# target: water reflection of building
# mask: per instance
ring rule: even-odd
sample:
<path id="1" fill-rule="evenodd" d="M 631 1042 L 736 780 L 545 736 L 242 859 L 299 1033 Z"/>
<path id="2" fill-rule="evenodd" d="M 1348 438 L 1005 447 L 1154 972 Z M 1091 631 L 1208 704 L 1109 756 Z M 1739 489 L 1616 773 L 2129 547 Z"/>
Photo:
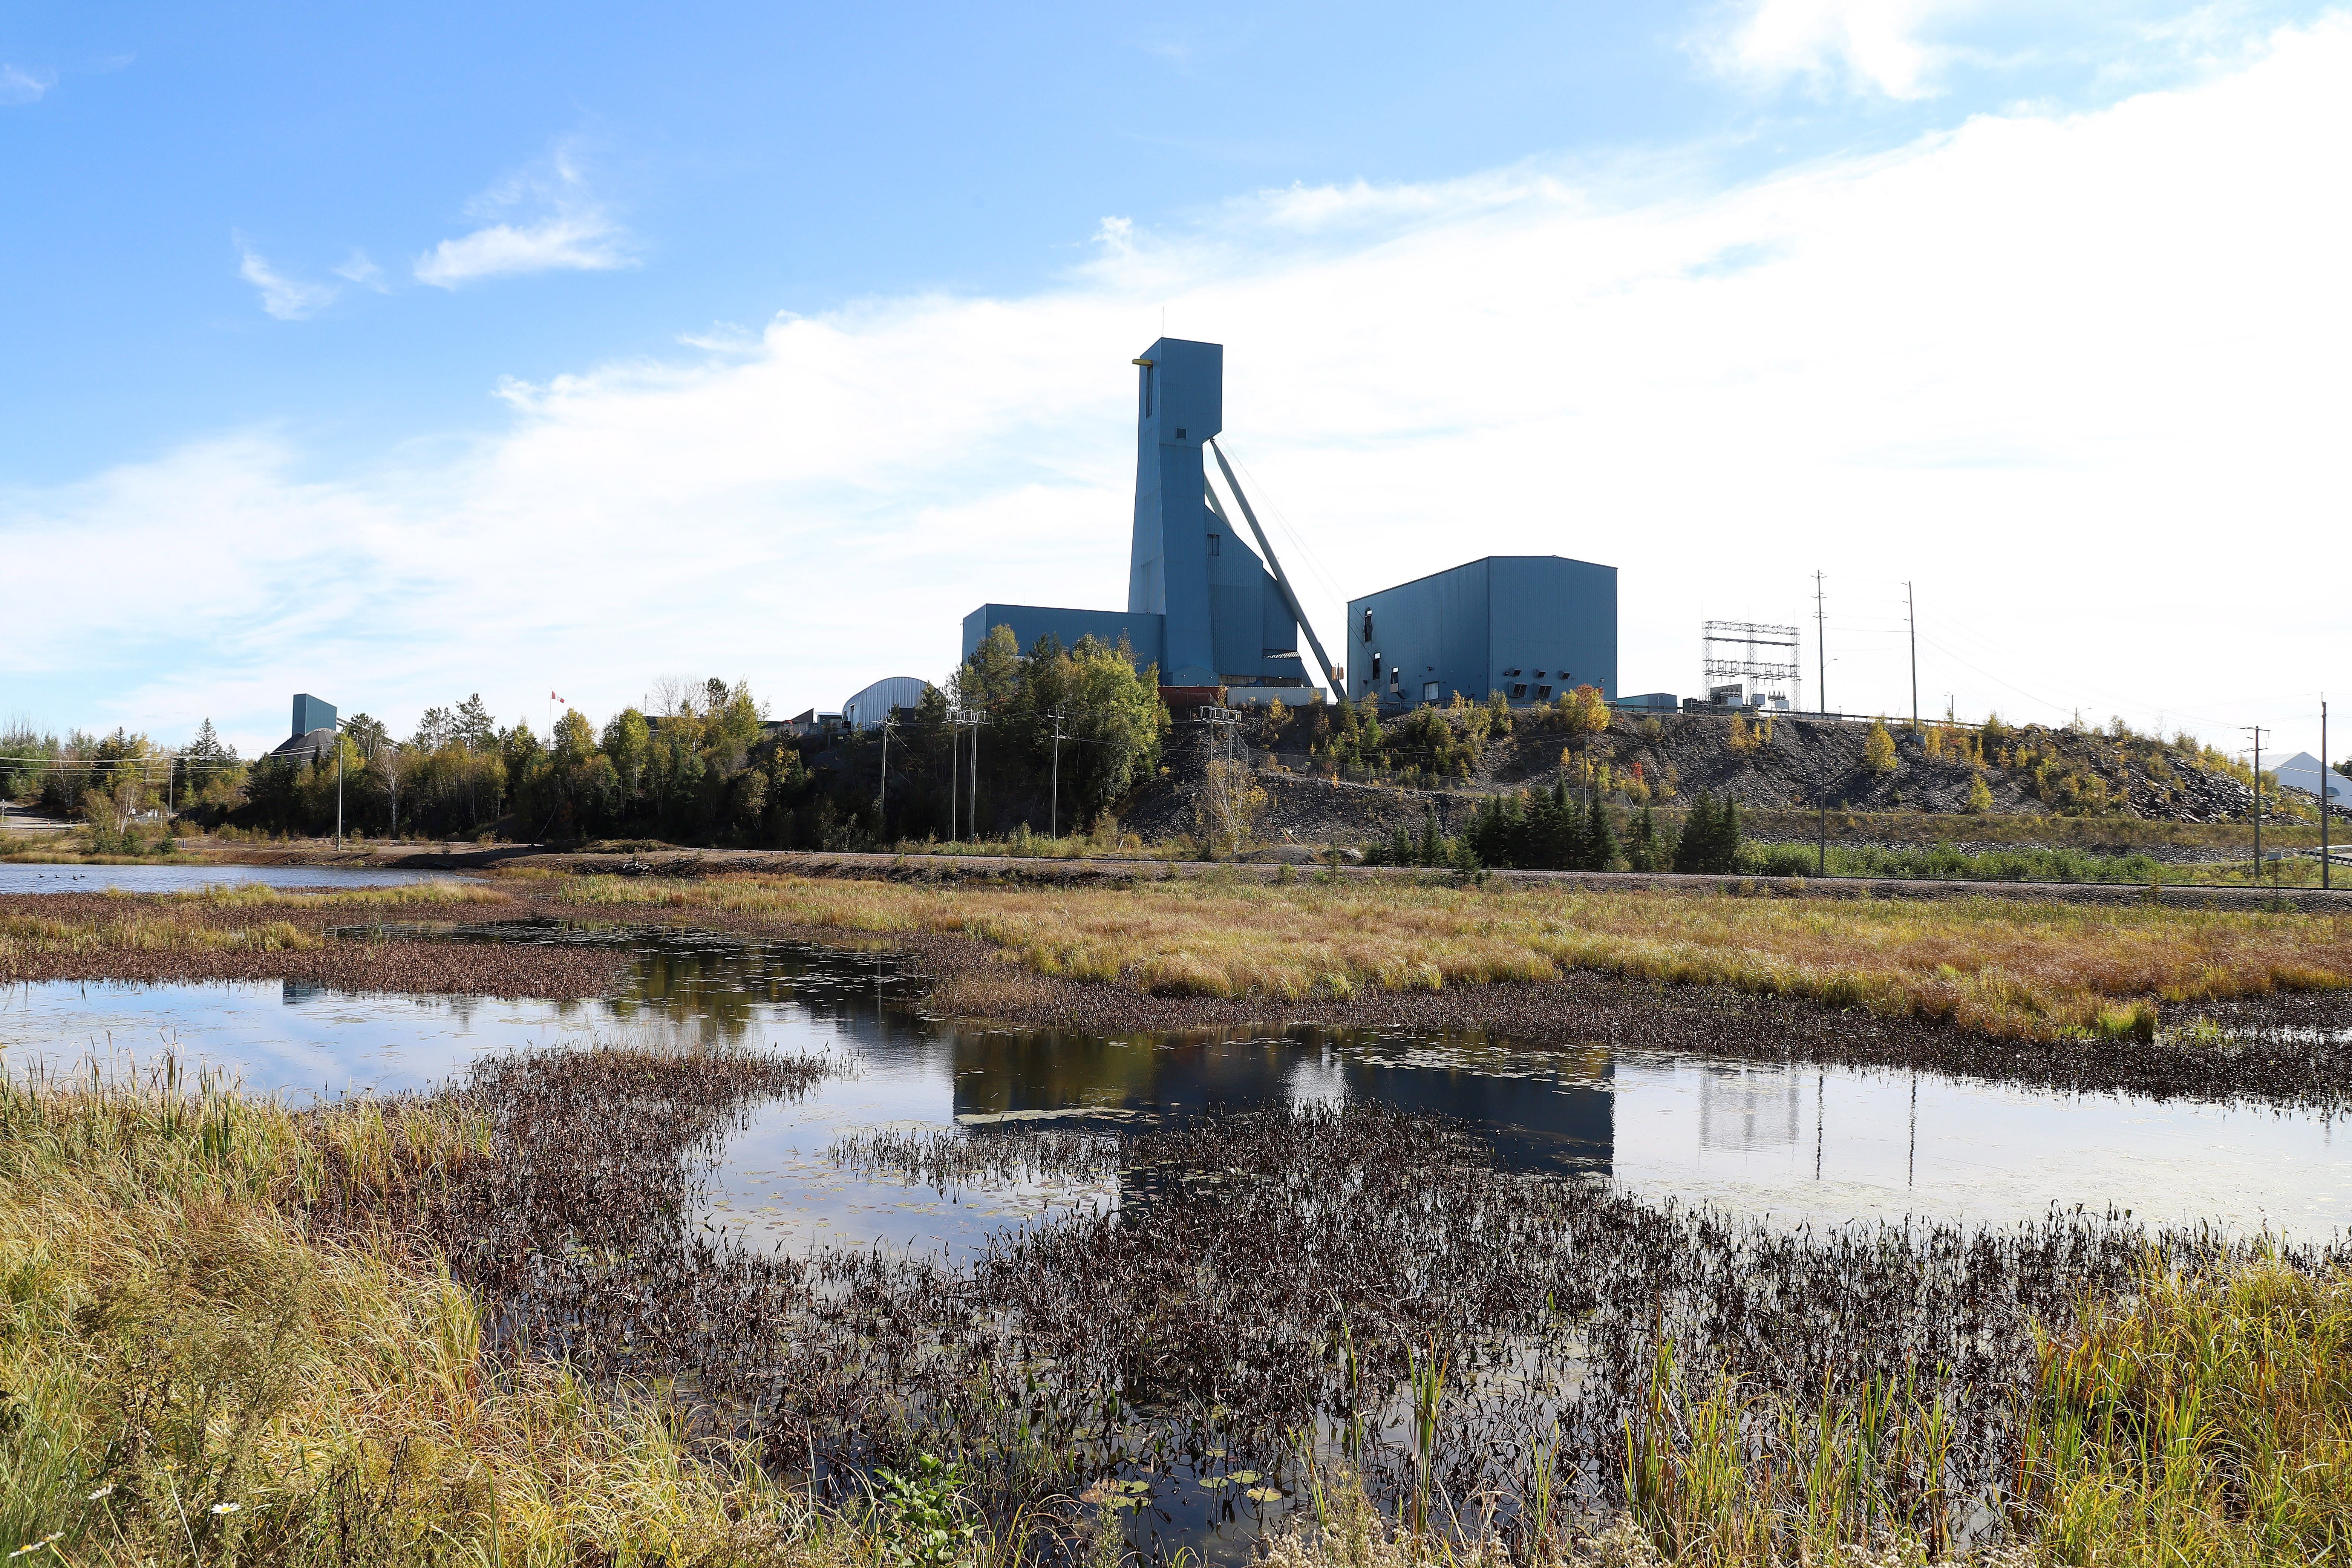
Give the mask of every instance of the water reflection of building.
<path id="1" fill-rule="evenodd" d="M 1060 1112 L 1123 1120 L 1140 1112 L 1154 1121 L 1181 1120 L 1212 1108 L 1241 1110 L 1366 1100 L 1460 1120 L 1493 1138 L 1507 1164 L 1610 1172 L 1614 1150 L 1612 1066 L 1605 1047 L 1542 1050 L 1504 1049 L 1479 1041 L 1451 1046 L 1307 1030 L 1270 1037 L 1112 1038 L 1064 1032 L 963 1029 L 956 1032 L 954 1107 L 958 1118 L 1026 1119 Z"/>
<path id="2" fill-rule="evenodd" d="M 1801 1088 L 1797 1073 L 1789 1068 L 1708 1065 L 1701 1070 L 1699 1088 L 1700 1145 L 1704 1149 L 1746 1151 L 1769 1146 L 1795 1144 L 1801 1133 Z"/>
<path id="3" fill-rule="evenodd" d="M 1509 1165 L 1611 1172 L 1614 1152 L 1612 1059 L 1604 1045 L 1556 1049 L 1507 1048 L 1475 1035 L 1442 1038 L 1307 1029 L 1243 1037 L 1098 1035 L 1048 1029 L 993 1028 L 926 1019 L 909 1002 L 917 992 L 896 960 L 698 933 L 600 933 L 573 930 L 535 933 L 538 940 L 626 942 L 634 960 L 616 994 L 580 1005 L 586 1014 L 622 1027 L 657 1024 L 708 1042 L 739 1041 L 794 1014 L 878 1065 L 918 1058 L 951 1063 L 953 1113 L 960 1118 L 1095 1117 L 1108 1122 L 1181 1121 L 1212 1108 L 1240 1110 L 1365 1100 L 1454 1118 L 1491 1137 Z"/>

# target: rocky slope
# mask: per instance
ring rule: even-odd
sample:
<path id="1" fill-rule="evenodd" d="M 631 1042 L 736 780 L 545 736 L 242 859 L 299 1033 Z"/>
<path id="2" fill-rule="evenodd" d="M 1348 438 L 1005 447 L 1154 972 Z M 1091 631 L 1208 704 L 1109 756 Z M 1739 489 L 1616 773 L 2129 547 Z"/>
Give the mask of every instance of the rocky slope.
<path id="1" fill-rule="evenodd" d="M 1254 715 L 1226 742 L 1227 754 L 1246 756 L 1268 798 L 1262 828 L 1267 838 L 1307 845 L 1360 845 L 1402 826 L 1416 832 L 1431 811 L 1451 831 L 1489 794 L 1590 777 L 1627 807 L 1647 800 L 1671 812 L 1704 791 L 1738 801 L 1762 820 L 1825 807 L 1847 819 L 1887 814 L 1958 816 L 1984 824 L 1986 844 L 2021 843 L 2011 818 L 2191 824 L 2246 822 L 2253 790 L 2221 757 L 2144 737 L 2032 726 L 1979 731 L 1937 725 L 1921 733 L 1891 722 L 1874 766 L 1869 723 L 1780 717 L 1768 724 L 1707 713 L 1614 718 L 1606 731 L 1580 735 L 1553 710 L 1514 713 L 1505 724 L 1481 710 L 1456 710 L 1381 725 L 1376 737 L 1320 710 L 1301 710 L 1276 723 Z M 1164 777 L 1130 802 L 1124 825 L 1154 839 L 1193 832 L 1192 796 L 1210 756 L 1208 730 L 1187 723 L 1170 737 Z M 1880 835 L 1855 819 L 1835 835 L 1847 842 Z M 2094 847 L 2080 832 L 2053 836 L 2082 847 Z"/>

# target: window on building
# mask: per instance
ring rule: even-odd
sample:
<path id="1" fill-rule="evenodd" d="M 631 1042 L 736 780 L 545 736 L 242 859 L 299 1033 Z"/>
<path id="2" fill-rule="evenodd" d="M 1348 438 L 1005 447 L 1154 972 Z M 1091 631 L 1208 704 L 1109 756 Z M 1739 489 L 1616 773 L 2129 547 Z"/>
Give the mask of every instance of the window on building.
<path id="1" fill-rule="evenodd" d="M 1423 688 L 1423 698 L 1425 702 L 1434 702 L 1438 700 L 1439 683 L 1435 681 L 1426 681 Z"/>
<path id="2" fill-rule="evenodd" d="M 1503 672 L 1507 678 L 1517 678 L 1522 674 L 1522 670 L 1517 668 L 1513 668 Z"/>
<path id="3" fill-rule="evenodd" d="M 1221 535 L 1215 532 L 1209 532 L 1207 536 L 1207 554 L 1212 557 L 1219 556 L 1221 552 Z"/>
<path id="4" fill-rule="evenodd" d="M 1527 694 L 1528 687 L 1526 682 L 1518 682 L 1512 685 L 1510 694 L 1514 700 L 1524 699 Z"/>
<path id="5" fill-rule="evenodd" d="M 1186 430 L 1182 427 L 1178 427 L 1175 431 L 1175 438 L 1180 441 L 1186 439 Z"/>
<path id="6" fill-rule="evenodd" d="M 1391 693 L 1401 693 L 1401 671 L 1393 668 L 1390 671 L 1389 683 L 1389 689 Z"/>
<path id="7" fill-rule="evenodd" d="M 1381 672 L 1381 658 L 1376 651 L 1372 657 L 1371 678 L 1373 681 L 1377 682 Z"/>
<path id="8" fill-rule="evenodd" d="M 1545 677 L 1546 673 L 1544 670 L 1537 669 L 1533 673 L 1535 679 L 1540 680 Z"/>
<path id="9" fill-rule="evenodd" d="M 1156 367 L 1147 363 L 1142 369 L 1142 385 L 1143 416 L 1147 418 L 1152 417 L 1154 410 L 1153 391 Z"/>
<path id="10" fill-rule="evenodd" d="M 1551 698 L 1553 688 L 1548 684 L 1537 686 L 1536 696 L 1538 700 L 1547 700 Z"/>
<path id="11" fill-rule="evenodd" d="M 1373 636 L 1373 618 L 1372 612 L 1369 606 L 1363 612 L 1361 633 L 1361 640 L 1368 645 L 1371 642 Z"/>

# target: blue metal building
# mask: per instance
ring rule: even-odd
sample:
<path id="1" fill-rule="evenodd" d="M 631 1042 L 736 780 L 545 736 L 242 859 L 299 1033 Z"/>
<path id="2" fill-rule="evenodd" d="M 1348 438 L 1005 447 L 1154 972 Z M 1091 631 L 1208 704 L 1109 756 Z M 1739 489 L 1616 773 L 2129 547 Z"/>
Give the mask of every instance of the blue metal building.
<path id="1" fill-rule="evenodd" d="M 916 677 L 896 677 L 876 681 L 843 701 L 840 717 L 845 727 L 861 731 L 880 727 L 894 710 L 919 706 L 931 683 Z"/>
<path id="2" fill-rule="evenodd" d="M 291 738 L 299 738 L 319 730 L 333 730 L 337 720 L 337 710 L 334 706 L 309 694 L 298 694 L 293 697 Z"/>
<path id="3" fill-rule="evenodd" d="M 1515 706 L 1547 702 L 1579 686 L 1591 685 L 1612 699 L 1617 692 L 1617 574 L 1614 567 L 1549 555 L 1487 557 L 1349 601 L 1347 626 L 1351 647 L 1349 697 L 1375 694 L 1386 704 L 1450 702 L 1456 692 L 1476 702 L 1499 689 Z"/>
<path id="4" fill-rule="evenodd" d="M 1163 616 L 1047 606 L 987 604 L 968 614 L 962 624 L 962 657 L 970 658 L 992 626 L 1009 626 L 1024 654 L 1043 637 L 1051 636 L 1066 649 L 1089 635 L 1106 646 L 1116 647 L 1124 638 L 1138 668 L 1165 667 L 1161 645 Z"/>
<path id="5" fill-rule="evenodd" d="M 1048 634 L 1066 647 L 1087 635 L 1114 647 L 1124 637 L 1139 666 L 1157 665 L 1162 685 L 1229 688 L 1235 701 L 1285 693 L 1296 700 L 1330 680 L 1298 602 L 1222 453 L 1213 444 L 1222 428 L 1222 344 L 1162 338 L 1138 358 L 1138 458 L 1128 604 L 1125 613 L 1032 605 L 985 604 L 964 618 L 962 644 L 966 658 L 996 625 L 1008 626 L 1024 651 Z M 1257 549 L 1244 541 L 1207 475 L 1212 457 Z M 1318 663 L 1304 661 L 1298 647 L 1302 626 Z"/>

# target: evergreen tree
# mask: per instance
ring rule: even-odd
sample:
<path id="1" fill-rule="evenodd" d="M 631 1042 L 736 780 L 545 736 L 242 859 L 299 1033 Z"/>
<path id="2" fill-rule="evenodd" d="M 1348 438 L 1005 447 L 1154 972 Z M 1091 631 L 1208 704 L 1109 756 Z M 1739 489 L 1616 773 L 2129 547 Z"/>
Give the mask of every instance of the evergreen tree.
<path id="1" fill-rule="evenodd" d="M 1531 826 L 1530 863 L 1549 869 L 1568 868 L 1580 863 L 1581 832 L 1572 796 L 1563 776 L 1541 799 L 1540 821 Z"/>
<path id="2" fill-rule="evenodd" d="M 1413 863 L 1415 857 L 1412 839 L 1406 828 L 1400 825 L 1393 828 L 1388 856 L 1388 863 L 1398 866 L 1405 866 Z"/>
<path id="3" fill-rule="evenodd" d="M 1653 871 L 1658 868 L 1660 847 L 1654 814 L 1650 805 L 1645 802 L 1639 811 L 1627 853 L 1630 868 L 1638 871 Z"/>
<path id="4" fill-rule="evenodd" d="M 1702 791 L 1689 809 L 1675 850 L 1672 868 L 1678 873 L 1704 873 L 1713 870 L 1717 836 L 1717 810 L 1711 794 Z"/>
<path id="5" fill-rule="evenodd" d="M 454 737 L 471 751 L 478 752 L 489 751 L 497 743 L 497 726 L 480 695 L 477 692 L 457 709 L 453 721 Z"/>
<path id="6" fill-rule="evenodd" d="M 1587 869 L 1605 871 L 1612 868 L 1619 855 L 1619 846 L 1614 827 L 1606 806 L 1596 791 L 1589 803 L 1584 836 L 1585 864 Z"/>
<path id="7" fill-rule="evenodd" d="M 212 762 L 235 760 L 236 754 L 234 749 L 221 740 L 211 720 L 207 717 L 203 720 L 194 739 L 184 754 L 192 761 Z"/>
<path id="8" fill-rule="evenodd" d="M 1434 806 L 1426 810 L 1419 863 L 1427 867 L 1437 867 L 1445 864 L 1445 850 Z"/>

